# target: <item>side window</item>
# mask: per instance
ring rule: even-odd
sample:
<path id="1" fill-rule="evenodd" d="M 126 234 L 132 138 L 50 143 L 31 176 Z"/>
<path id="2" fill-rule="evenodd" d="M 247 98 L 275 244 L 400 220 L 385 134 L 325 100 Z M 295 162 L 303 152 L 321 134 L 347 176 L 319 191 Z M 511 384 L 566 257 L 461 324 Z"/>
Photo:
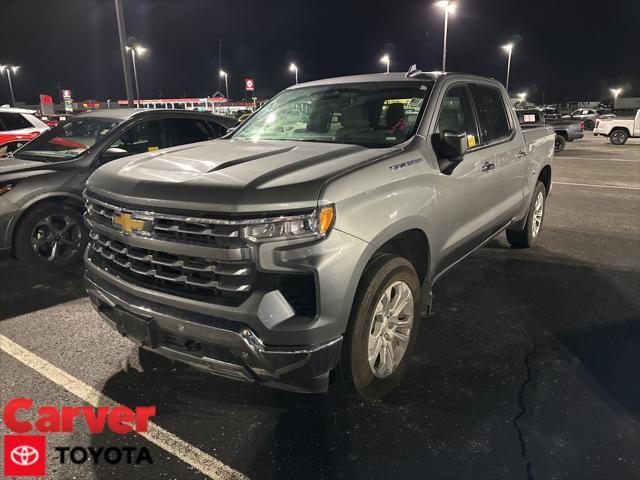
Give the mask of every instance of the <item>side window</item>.
<path id="1" fill-rule="evenodd" d="M 109 148 L 103 152 L 101 159 L 103 162 L 130 155 L 143 153 L 158 150 L 169 146 L 166 131 L 161 121 L 151 120 L 136 125 L 123 132 L 117 140 L 111 144 Z"/>
<path id="2" fill-rule="evenodd" d="M 467 144 L 470 149 L 480 144 L 480 140 L 478 134 L 477 126 L 470 98 L 466 86 L 462 84 L 458 84 L 449 88 L 444 97 L 438 119 L 437 126 L 439 132 L 450 131 L 458 133 L 465 132 L 467 136 Z"/>
<path id="3" fill-rule="evenodd" d="M 483 85 L 472 85 L 471 91 L 478 114 L 480 126 L 480 131 L 483 143 L 494 142 L 509 136 L 512 130 L 510 126 L 509 121 L 502 96 L 500 92 L 497 88 Z"/>
<path id="4" fill-rule="evenodd" d="M 205 120 L 192 118 L 171 118 L 164 121 L 172 126 L 175 134 L 175 145 L 181 145 L 210 140 L 216 138 L 211 131 Z"/>
<path id="5" fill-rule="evenodd" d="M 218 138 L 226 134 L 227 130 L 226 128 L 219 124 L 214 121 L 207 121 L 208 124 L 214 135 L 214 138 Z"/>
<path id="6" fill-rule="evenodd" d="M 16 113 L 2 113 L 1 115 L 5 130 L 16 130 L 20 129 L 33 128 L 30 122 L 21 115 Z"/>

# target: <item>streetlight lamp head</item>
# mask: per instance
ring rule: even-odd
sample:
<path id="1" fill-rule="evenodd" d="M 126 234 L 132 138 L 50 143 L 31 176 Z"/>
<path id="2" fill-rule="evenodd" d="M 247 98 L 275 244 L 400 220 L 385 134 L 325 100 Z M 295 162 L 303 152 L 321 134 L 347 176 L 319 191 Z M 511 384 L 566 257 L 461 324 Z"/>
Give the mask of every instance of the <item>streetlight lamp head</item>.
<path id="1" fill-rule="evenodd" d="M 289 70 L 292 71 L 297 71 L 298 68 L 297 67 L 295 63 L 291 63 L 289 67 Z"/>
<path id="2" fill-rule="evenodd" d="M 18 71 L 20 67 L 18 66 L 11 66 L 11 69 L 14 74 Z"/>
<path id="3" fill-rule="evenodd" d="M 388 63 L 390 61 L 390 57 L 387 55 L 383 55 L 385 56 L 381 57 L 380 62 L 384 63 Z"/>
<path id="4" fill-rule="evenodd" d="M 509 53 L 510 52 L 511 52 L 514 46 L 514 44 L 512 43 L 508 43 L 510 44 L 503 45 L 501 48 L 505 51 Z"/>
<path id="5" fill-rule="evenodd" d="M 140 46 L 136 46 L 135 49 L 135 50 L 138 55 L 142 55 L 148 51 L 148 49 L 144 47 Z"/>
<path id="6" fill-rule="evenodd" d="M 444 8 L 448 8 L 449 4 L 449 1 L 447 0 L 441 0 L 436 3 L 437 6 Z"/>
<path id="7" fill-rule="evenodd" d="M 622 91 L 622 89 L 620 88 L 612 88 L 610 90 L 614 96 L 614 98 L 617 98 L 620 94 Z"/>
<path id="8" fill-rule="evenodd" d="M 221 70 L 219 72 L 219 76 L 222 77 L 226 77 L 227 75 L 227 73 L 225 71 Z"/>

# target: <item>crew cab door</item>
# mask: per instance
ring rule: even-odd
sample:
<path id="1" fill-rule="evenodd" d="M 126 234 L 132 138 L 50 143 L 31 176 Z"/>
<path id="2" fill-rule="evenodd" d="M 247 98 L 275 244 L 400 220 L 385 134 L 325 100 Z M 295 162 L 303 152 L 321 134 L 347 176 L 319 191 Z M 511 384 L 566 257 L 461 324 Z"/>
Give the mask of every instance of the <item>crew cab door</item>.
<path id="1" fill-rule="evenodd" d="M 501 89 L 493 85 L 483 84 L 471 84 L 470 89 L 478 117 L 481 142 L 491 148 L 495 157 L 495 180 L 493 190 L 494 200 L 494 211 L 497 222 L 504 226 L 510 222 L 522 209 L 522 203 L 524 199 L 524 180 L 526 169 L 526 147 L 524 137 L 521 130 L 516 123 L 513 111 Z"/>
<path id="2" fill-rule="evenodd" d="M 477 121 L 467 83 L 455 83 L 446 90 L 442 99 L 432 138 L 432 143 L 447 132 L 466 135 L 467 151 L 458 159 L 447 158 L 435 148 L 440 173 L 437 177 L 439 194 L 437 198 L 438 212 L 438 231 L 434 232 L 438 237 L 442 250 L 442 255 L 436 269 L 441 272 L 470 252 L 493 234 L 495 226 L 494 198 L 493 191 L 496 182 L 495 165 L 495 157 L 492 149 L 481 144 L 478 129 Z"/>

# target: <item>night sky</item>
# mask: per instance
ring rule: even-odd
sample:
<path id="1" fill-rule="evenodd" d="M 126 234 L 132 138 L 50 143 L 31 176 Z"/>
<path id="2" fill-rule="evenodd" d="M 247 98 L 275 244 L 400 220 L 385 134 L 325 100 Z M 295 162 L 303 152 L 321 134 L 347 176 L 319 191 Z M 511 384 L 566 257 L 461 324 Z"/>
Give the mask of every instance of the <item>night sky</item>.
<path id="1" fill-rule="evenodd" d="M 142 98 L 209 95 L 218 89 L 218 38 L 223 40 L 223 67 L 229 74 L 230 96 L 237 99 L 243 96 L 243 77 L 255 79 L 257 97 L 268 98 L 294 81 L 287 65 L 294 60 L 300 67 L 300 81 L 350 74 L 384 71 L 379 59 L 385 52 L 392 56 L 392 70 L 405 71 L 414 62 L 423 70 L 441 69 L 443 11 L 428 0 L 349 1 L 267 0 L 124 0 L 127 36 L 149 48 L 149 54 L 137 62 Z M 640 0 L 456 0 L 457 12 L 450 17 L 447 70 L 487 75 L 504 81 L 507 59 L 499 45 L 515 41 L 511 77 L 512 92 L 528 90 L 530 100 L 547 103 L 576 100 L 600 100 L 607 95 L 609 87 L 623 86 L 623 96 L 640 96 Z M 113 0 L 0 0 L 0 63 L 22 65 L 15 79 L 15 100 L 36 103 L 38 93 L 49 93 L 57 100 L 57 87 L 72 89 L 76 100 L 125 98 L 125 93 Z M 0 81 L 0 104 L 9 102 L 9 91 L 5 75 Z"/>

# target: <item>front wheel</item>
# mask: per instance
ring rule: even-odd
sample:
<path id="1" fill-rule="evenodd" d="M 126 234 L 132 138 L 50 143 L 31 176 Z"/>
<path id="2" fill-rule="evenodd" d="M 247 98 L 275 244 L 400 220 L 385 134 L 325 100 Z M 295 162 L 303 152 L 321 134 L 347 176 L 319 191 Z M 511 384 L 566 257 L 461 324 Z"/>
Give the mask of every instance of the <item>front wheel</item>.
<path id="1" fill-rule="evenodd" d="M 554 150 L 555 153 L 559 153 L 563 151 L 565 147 L 566 143 L 566 141 L 564 137 L 560 135 L 556 135 L 555 137 Z"/>
<path id="2" fill-rule="evenodd" d="M 34 267 L 55 270 L 74 266 L 81 263 L 83 252 L 87 244 L 87 233 L 80 211 L 69 205 L 51 202 L 36 206 L 21 221 L 16 230 L 14 250 L 16 257 L 23 262 Z"/>
<path id="3" fill-rule="evenodd" d="M 546 189 L 543 183 L 538 180 L 532 199 L 524 229 L 522 230 L 507 229 L 506 233 L 508 242 L 515 248 L 531 248 L 537 243 L 542 227 L 544 218 L 546 203 Z"/>
<path id="4" fill-rule="evenodd" d="M 345 386 L 366 399 L 378 399 L 388 393 L 399 383 L 407 368 L 415 345 L 420 322 L 420 283 L 415 270 L 411 263 L 404 258 L 392 255 L 385 255 L 373 261 L 367 268 L 360 283 L 353 305 L 338 372 Z"/>
<path id="5" fill-rule="evenodd" d="M 627 132 L 626 131 L 621 129 L 618 129 L 613 131 L 610 135 L 610 142 L 615 145 L 621 145 L 625 144 L 629 136 Z"/>

